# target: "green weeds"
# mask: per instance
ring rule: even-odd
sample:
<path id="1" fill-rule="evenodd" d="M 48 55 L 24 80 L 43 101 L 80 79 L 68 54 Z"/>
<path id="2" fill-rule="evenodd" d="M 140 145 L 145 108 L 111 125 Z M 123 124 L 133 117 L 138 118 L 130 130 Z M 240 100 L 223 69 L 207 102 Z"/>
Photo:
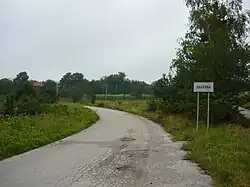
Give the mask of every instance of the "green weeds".
<path id="1" fill-rule="evenodd" d="M 8 117 L 0 118 L 0 160 L 9 157 L 25 152 L 30 150 L 47 144 L 63 138 L 87 128 L 92 124 L 98 120 L 98 116 L 92 111 L 79 105 L 73 104 L 67 105 L 48 105 L 45 112 L 39 115 L 33 116 L 20 116 Z"/>

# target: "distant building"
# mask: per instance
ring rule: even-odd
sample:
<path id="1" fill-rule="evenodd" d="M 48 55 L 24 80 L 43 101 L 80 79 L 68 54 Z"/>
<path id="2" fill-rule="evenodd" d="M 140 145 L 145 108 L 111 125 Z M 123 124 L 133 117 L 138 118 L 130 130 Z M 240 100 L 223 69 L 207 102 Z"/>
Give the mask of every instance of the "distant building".
<path id="1" fill-rule="evenodd" d="M 33 84 L 32 85 L 35 87 L 43 87 L 45 85 L 41 82 L 35 81 L 31 83 Z"/>

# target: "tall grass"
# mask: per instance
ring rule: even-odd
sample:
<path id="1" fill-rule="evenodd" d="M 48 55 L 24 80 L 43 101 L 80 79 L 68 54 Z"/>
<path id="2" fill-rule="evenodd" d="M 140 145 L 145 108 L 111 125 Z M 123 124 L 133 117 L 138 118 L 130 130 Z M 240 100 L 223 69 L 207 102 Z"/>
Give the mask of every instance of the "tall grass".
<path id="1" fill-rule="evenodd" d="M 96 121 L 98 120 L 98 115 L 91 110 L 78 105 L 63 105 L 59 104 L 57 105 L 52 105 L 47 107 L 46 111 L 40 115 L 34 116 L 20 116 L 0 118 L 0 160 L 9 157 L 22 153 L 27 151 L 47 144 L 63 138 L 87 128 Z"/>
<path id="2" fill-rule="evenodd" d="M 169 116 L 164 122 L 164 126 L 166 130 L 172 134 L 175 140 L 182 140 L 189 141 L 184 145 L 183 149 L 189 152 L 187 158 L 199 164 L 201 168 L 205 169 L 212 177 L 216 186 L 223 187 L 245 187 L 250 186 L 250 148 L 249 144 L 250 140 L 250 129 L 243 128 L 235 124 L 222 124 L 218 126 L 210 128 L 208 132 L 204 124 L 197 132 L 195 129 L 195 123 L 180 116 Z"/>
<path id="3" fill-rule="evenodd" d="M 118 101 L 127 100 L 138 100 L 138 98 L 129 94 L 106 94 L 108 95 L 104 94 L 96 94 L 95 96 L 96 98 L 94 99 L 101 101 L 109 100 L 113 101 L 120 100 Z M 60 101 L 63 102 L 72 102 L 72 98 L 66 97 L 60 97 Z M 146 94 L 142 94 L 141 98 L 140 98 L 141 100 L 148 99 L 152 98 L 152 95 Z M 90 100 L 89 99 L 87 96 L 86 96 L 82 97 L 82 98 L 80 102 L 85 102 L 85 103 Z"/>
<path id="4" fill-rule="evenodd" d="M 136 97 L 129 94 L 106 94 L 108 95 L 102 94 L 96 94 L 96 100 L 107 100 L 105 99 L 110 100 L 137 100 L 137 98 Z M 152 97 L 151 95 L 147 94 L 142 94 L 141 99 L 148 99 Z"/>

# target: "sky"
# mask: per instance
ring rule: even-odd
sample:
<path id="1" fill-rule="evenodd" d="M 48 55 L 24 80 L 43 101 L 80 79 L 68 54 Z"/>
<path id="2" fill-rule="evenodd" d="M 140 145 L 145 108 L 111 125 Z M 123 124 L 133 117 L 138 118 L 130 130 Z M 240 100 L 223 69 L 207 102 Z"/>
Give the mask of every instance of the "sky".
<path id="1" fill-rule="evenodd" d="M 98 79 L 103 76 L 119 72 L 125 72 L 128 78 L 145 81 L 149 83 L 161 77 L 162 73 L 168 73 L 171 61 L 176 55 L 176 50 L 179 46 L 177 40 L 184 35 L 188 28 L 188 9 L 185 7 L 184 0 L 70 0 L 0 0 L 0 77 L 14 78 L 16 74 L 22 71 L 26 71 L 31 79 L 42 81 L 43 80 L 52 79 L 58 81 L 66 72 L 82 72 L 87 79 Z M 245 0 L 245 7 L 250 9 L 250 0 Z"/>

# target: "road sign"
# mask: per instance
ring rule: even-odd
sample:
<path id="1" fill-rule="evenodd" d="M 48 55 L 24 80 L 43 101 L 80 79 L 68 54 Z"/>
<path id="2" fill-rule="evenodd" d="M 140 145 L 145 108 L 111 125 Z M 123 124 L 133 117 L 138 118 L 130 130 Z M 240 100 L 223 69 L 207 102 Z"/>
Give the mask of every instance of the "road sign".
<path id="1" fill-rule="evenodd" d="M 196 128 L 198 131 L 199 125 L 199 101 L 200 103 L 199 98 L 199 93 L 201 92 L 205 93 L 204 92 L 208 94 L 207 101 L 207 130 L 209 127 L 209 118 L 210 120 L 209 112 L 210 108 L 209 110 L 210 104 L 210 93 L 213 92 L 214 92 L 214 83 L 212 82 L 194 82 L 194 92 L 197 92 L 197 117 Z"/>
<path id="2" fill-rule="evenodd" d="M 207 93 L 214 92 L 214 83 L 212 82 L 194 82 L 194 92 L 203 92 Z"/>

